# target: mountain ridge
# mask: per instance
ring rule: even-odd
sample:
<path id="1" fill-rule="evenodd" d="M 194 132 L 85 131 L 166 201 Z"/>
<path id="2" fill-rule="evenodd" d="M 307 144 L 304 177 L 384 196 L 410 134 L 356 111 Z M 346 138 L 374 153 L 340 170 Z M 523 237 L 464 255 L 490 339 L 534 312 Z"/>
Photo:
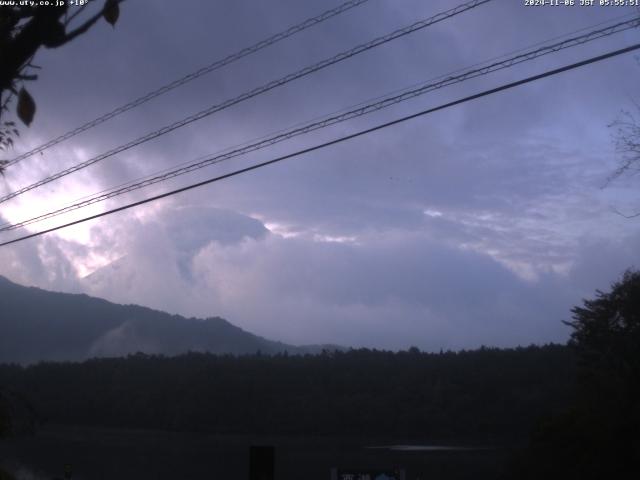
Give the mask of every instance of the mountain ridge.
<path id="1" fill-rule="evenodd" d="M 134 304 L 122 305 L 82 293 L 63 293 L 19 285 L 0 275 L 0 363 L 32 363 L 40 361 L 78 361 L 94 357 L 120 357 L 139 352 L 150 354 L 176 355 L 190 351 L 207 352 L 218 354 L 253 354 L 259 351 L 265 354 L 289 353 L 294 354 L 318 353 L 324 349 L 342 349 L 334 345 L 308 345 L 298 346 L 267 339 L 244 330 L 221 317 L 189 318 Z"/>

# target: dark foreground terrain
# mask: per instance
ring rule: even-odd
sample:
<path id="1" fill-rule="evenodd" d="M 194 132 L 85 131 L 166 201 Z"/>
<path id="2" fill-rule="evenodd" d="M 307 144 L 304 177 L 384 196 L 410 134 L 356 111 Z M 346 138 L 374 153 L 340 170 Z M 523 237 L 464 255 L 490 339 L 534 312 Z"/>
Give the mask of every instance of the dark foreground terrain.
<path id="1" fill-rule="evenodd" d="M 405 468 L 408 479 L 498 479 L 515 449 L 525 445 L 533 424 L 567 407 L 574 370 L 574 356 L 566 346 L 549 346 L 512 349 L 483 349 L 466 352 L 423 353 L 415 349 L 402 353 L 364 350 L 326 352 L 317 356 L 274 355 L 227 356 L 193 353 L 176 357 L 151 356 L 142 354 L 116 359 L 98 359 L 77 363 L 42 363 L 30 366 L 0 365 L 0 384 L 15 404 L 24 403 L 23 412 L 32 411 L 37 426 L 35 435 L 15 435 L 0 442 L 0 466 L 18 479 L 33 480 L 63 478 L 65 464 L 73 465 L 73 479 L 248 479 L 250 445 L 273 445 L 276 451 L 276 479 L 329 479 L 330 468 Z M 10 423 L 18 417 L 15 413 L 8 416 Z M 394 446 L 410 446 L 414 448 L 388 448 Z"/>
<path id="2" fill-rule="evenodd" d="M 408 479 L 556 479 L 568 480 L 637 479 L 640 463 L 640 274 L 628 271 L 609 293 L 598 292 L 595 299 L 573 309 L 572 335 L 568 346 L 552 345 L 510 349 L 481 348 L 474 351 L 424 353 L 413 347 L 403 353 L 371 350 L 323 351 L 320 355 L 256 354 L 235 356 L 192 353 L 171 357 L 142 354 L 64 363 L 45 362 L 33 365 L 0 364 L 0 447 L 0 479 L 40 480 L 64 476 L 64 465 L 72 465 L 74 479 L 153 479 L 248 478 L 250 445 L 273 445 L 276 450 L 276 479 L 328 479 L 330 467 L 406 469 Z M 415 448 L 392 449 L 391 445 L 407 445 Z"/>
<path id="3" fill-rule="evenodd" d="M 372 448 L 406 443 L 382 438 L 376 440 L 327 436 L 323 437 L 227 435 L 176 433 L 145 430 L 76 427 L 49 425 L 38 432 L 36 436 L 0 442 L 0 466 L 18 478 L 40 480 L 63 477 L 64 464 L 72 464 L 73 480 L 113 479 L 126 480 L 159 479 L 249 479 L 249 445 L 275 445 L 275 473 L 278 480 L 329 480 L 331 467 L 406 468 L 407 480 L 424 479 L 496 479 L 502 472 L 509 450 L 501 448 L 412 450 L 395 450 L 387 448 Z"/>
<path id="4" fill-rule="evenodd" d="M 566 346 L 551 346 L 513 349 L 483 349 L 466 352 L 421 353 L 417 349 L 396 353 L 361 349 L 345 352 L 327 352 L 319 356 L 256 355 L 235 357 L 193 353 L 172 358 L 140 354 L 118 359 L 99 359 L 76 363 L 43 363 L 31 366 L 0 365 L 0 386 L 27 400 L 42 421 L 56 424 L 213 433 L 309 436 L 413 438 L 430 443 L 502 444 L 527 439 L 533 424 L 565 408 L 570 399 L 575 358 Z"/>

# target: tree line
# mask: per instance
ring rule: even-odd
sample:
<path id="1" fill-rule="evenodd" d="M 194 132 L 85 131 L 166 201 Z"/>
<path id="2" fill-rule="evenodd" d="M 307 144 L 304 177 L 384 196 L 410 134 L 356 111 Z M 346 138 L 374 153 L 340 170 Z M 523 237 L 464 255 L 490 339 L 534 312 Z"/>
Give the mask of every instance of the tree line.
<path id="1" fill-rule="evenodd" d="M 325 351 L 320 355 L 249 355 L 239 356 L 190 353 L 175 357 L 138 354 L 122 358 L 95 359 L 77 363 L 42 363 L 30 366 L 0 365 L 0 384 L 29 399 L 42 421 L 68 424 L 215 432 L 322 435 L 373 435 L 443 441 L 496 442 L 525 438 L 535 422 L 559 412 L 570 403 L 575 365 L 574 354 L 566 346 L 548 345 L 511 349 L 482 348 L 475 351 L 424 353 L 415 348 L 401 352 L 369 350 Z"/>

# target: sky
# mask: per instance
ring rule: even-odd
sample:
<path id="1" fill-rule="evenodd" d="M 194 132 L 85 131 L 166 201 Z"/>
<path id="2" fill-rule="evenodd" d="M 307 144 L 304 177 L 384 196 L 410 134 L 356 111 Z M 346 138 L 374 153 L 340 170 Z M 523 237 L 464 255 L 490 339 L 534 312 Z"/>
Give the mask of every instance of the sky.
<path id="1" fill-rule="evenodd" d="M 638 55 L 628 54 L 457 106 L 204 187 L 12 245 L 0 248 L 0 274 L 18 283 L 64 292 L 85 293 L 119 303 L 134 303 L 190 317 L 222 316 L 237 326 L 268 338 L 296 344 L 324 343 L 392 349 L 416 346 L 427 351 L 567 341 L 572 307 L 608 288 L 627 268 L 640 267 L 640 220 L 622 217 L 640 210 L 640 180 L 630 175 L 607 181 L 622 159 L 615 149 L 613 122 L 640 102 Z M 493 1 L 234 106 L 0 205 L 2 223 L 20 221 L 113 186 L 245 143 L 437 77 L 637 11 L 627 7 L 527 6 L 520 0 Z M 103 21 L 73 43 L 36 54 L 39 79 L 26 85 L 38 104 L 34 123 L 22 131 L 10 158 L 165 84 L 339 4 L 335 1 L 239 0 L 234 2 L 130 0 L 124 3 L 115 29 Z M 9 168 L 0 183 L 3 195 L 194 113 L 389 32 L 458 5 L 455 0 L 370 0 L 365 4 L 201 78 Z M 390 108 L 313 133 L 2 236 L 2 241 L 60 224 L 286 154 L 540 72 L 636 43 L 640 36 L 637 28 L 421 96 Z"/>

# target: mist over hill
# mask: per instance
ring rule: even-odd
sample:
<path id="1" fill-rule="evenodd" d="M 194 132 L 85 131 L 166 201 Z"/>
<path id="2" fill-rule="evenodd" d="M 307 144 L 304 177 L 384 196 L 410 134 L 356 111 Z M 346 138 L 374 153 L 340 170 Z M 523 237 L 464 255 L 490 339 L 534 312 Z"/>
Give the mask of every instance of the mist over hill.
<path id="1" fill-rule="evenodd" d="M 218 316 L 204 319 L 188 318 L 136 305 L 120 305 L 82 294 L 69 294 L 46 291 L 38 288 L 20 286 L 0 275 L 0 362 L 33 363 L 41 360 L 62 361 L 76 361 L 94 357 L 117 357 L 139 352 L 150 354 L 176 355 L 190 351 L 217 353 L 243 354 L 260 352 L 270 354 L 286 351 L 290 353 L 316 353 L 336 346 L 295 346 L 269 340 L 247 332 Z"/>

